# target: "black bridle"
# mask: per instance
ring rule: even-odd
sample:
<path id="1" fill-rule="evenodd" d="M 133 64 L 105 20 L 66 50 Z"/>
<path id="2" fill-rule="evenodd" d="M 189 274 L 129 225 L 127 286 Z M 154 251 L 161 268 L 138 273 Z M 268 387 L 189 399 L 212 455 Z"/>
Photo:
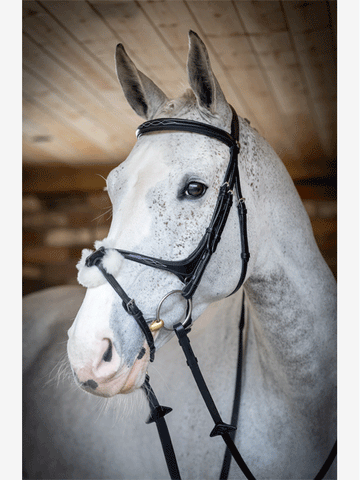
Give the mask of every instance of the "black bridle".
<path id="1" fill-rule="evenodd" d="M 183 131 L 207 136 L 223 143 L 230 148 L 230 158 L 222 184 L 220 188 L 215 207 L 210 223 L 197 247 L 186 259 L 179 261 L 170 261 L 120 249 L 116 249 L 125 259 L 169 272 L 177 276 L 184 285 L 181 293 L 184 298 L 191 301 L 211 257 L 216 250 L 232 207 L 234 194 L 236 194 L 240 230 L 242 267 L 238 284 L 230 295 L 238 291 L 245 279 L 250 254 L 248 248 L 245 199 L 242 197 L 238 164 L 238 155 L 240 150 L 238 117 L 232 106 L 231 134 L 214 126 L 195 121 L 173 118 L 156 119 L 145 122 L 137 129 L 137 137 L 153 132 Z M 242 363 L 242 337 L 244 324 L 245 298 L 244 293 L 239 328 L 240 333 L 239 340 L 236 382 L 232 414 L 232 426 L 223 422 L 208 389 L 191 346 L 188 335 L 191 324 L 191 311 L 189 312 L 190 322 L 176 323 L 173 328 L 204 401 L 215 424 L 210 437 L 221 435 L 227 446 L 219 479 L 227 479 L 232 456 L 248 480 L 256 480 L 247 466 L 234 443 L 235 432 L 239 413 Z M 146 375 L 143 387 L 150 405 L 150 416 L 146 423 L 156 423 L 171 479 L 181 479 L 169 432 L 164 417 L 173 409 L 160 405 Z M 114 277 L 103 268 L 102 259 L 106 252 L 105 248 L 101 247 L 86 259 L 85 265 L 89 267 L 96 265 L 122 300 L 122 304 L 126 312 L 134 318 L 143 332 L 150 349 L 150 361 L 154 361 L 155 347 L 152 333 L 141 311 L 137 306 L 134 300 L 129 297 Z M 325 475 L 336 455 L 336 442 L 329 456 L 315 479 L 320 480 Z"/>
<path id="2" fill-rule="evenodd" d="M 231 107 L 232 111 L 231 134 L 219 128 L 200 122 L 174 118 L 157 119 L 148 121 L 139 126 L 137 132 L 137 137 L 153 132 L 181 131 L 200 134 L 216 139 L 229 147 L 230 151 L 230 158 L 222 184 L 220 188 L 212 218 L 209 225 L 195 250 L 185 260 L 173 261 L 146 256 L 142 254 L 119 249 L 116 249 L 125 259 L 169 272 L 177 276 L 184 285 L 182 296 L 187 300 L 192 298 L 199 284 L 206 267 L 212 255 L 216 250 L 226 223 L 233 201 L 234 191 L 238 200 L 237 206 L 240 230 L 242 267 L 238 284 L 230 295 L 238 291 L 245 279 L 248 261 L 250 256 L 248 247 L 245 200 L 242 196 L 238 166 L 238 154 L 240 150 L 239 137 L 239 127 L 238 118 L 235 110 Z M 105 247 L 101 247 L 87 258 L 85 264 L 89 267 L 95 265 L 99 268 L 106 279 L 121 298 L 123 306 L 127 313 L 133 316 L 144 334 L 150 349 L 150 361 L 154 361 L 155 348 L 152 334 L 146 321 L 134 300 L 129 297 L 113 276 L 106 271 L 102 264 L 102 259 L 106 252 Z"/>

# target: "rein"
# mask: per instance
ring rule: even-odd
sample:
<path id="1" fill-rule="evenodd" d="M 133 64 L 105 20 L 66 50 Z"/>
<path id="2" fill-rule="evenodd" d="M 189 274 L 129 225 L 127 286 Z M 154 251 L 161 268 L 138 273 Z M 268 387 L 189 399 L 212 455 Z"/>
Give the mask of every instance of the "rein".
<path id="1" fill-rule="evenodd" d="M 229 473 L 231 458 L 233 458 L 248 480 L 255 480 L 234 443 L 235 433 L 239 415 L 241 382 L 243 333 L 245 313 L 245 297 L 244 293 L 240 319 L 237 370 L 231 424 L 224 423 L 218 411 L 198 365 L 198 361 L 192 349 L 188 335 L 191 324 L 192 299 L 208 263 L 219 243 L 233 202 L 233 198 L 236 193 L 240 233 L 242 266 L 238 284 L 229 296 L 237 292 L 244 282 L 250 256 L 248 247 L 245 200 L 242 196 L 238 166 L 238 155 L 240 151 L 238 117 L 232 106 L 231 134 L 214 126 L 195 121 L 173 118 L 167 118 L 151 120 L 140 125 L 136 133 L 138 138 L 148 133 L 155 132 L 181 131 L 195 133 L 213 138 L 227 145 L 230 151 L 230 158 L 218 196 L 211 221 L 197 247 L 186 259 L 178 261 L 165 260 L 125 250 L 116 249 L 125 259 L 169 272 L 177 276 L 184 285 L 183 289 L 170 292 L 161 300 L 157 309 L 156 320 L 149 325 L 134 300 L 129 297 L 114 277 L 101 264 L 107 249 L 102 247 L 86 258 L 85 265 L 89 267 L 96 265 L 120 298 L 125 311 L 134 318 L 144 335 L 150 349 L 150 362 L 154 361 L 155 347 L 152 332 L 164 326 L 160 316 L 160 307 L 165 298 L 174 293 L 180 293 L 187 301 L 187 312 L 185 320 L 174 325 L 173 328 L 203 399 L 215 424 L 209 437 L 221 436 L 227 446 L 219 479 L 226 480 Z M 150 384 L 149 376 L 147 375 L 142 387 L 146 394 L 150 409 L 150 416 L 145 423 L 156 423 L 166 462 L 171 479 L 181 479 L 170 435 L 164 417 L 173 409 L 160 405 Z M 329 456 L 315 480 L 321 480 L 326 473 L 336 455 L 336 442 Z"/>

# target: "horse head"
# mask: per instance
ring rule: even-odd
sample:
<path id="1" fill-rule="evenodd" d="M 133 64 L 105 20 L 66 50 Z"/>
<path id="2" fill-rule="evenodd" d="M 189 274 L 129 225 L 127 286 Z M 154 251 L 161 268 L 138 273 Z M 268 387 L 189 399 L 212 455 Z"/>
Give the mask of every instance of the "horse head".
<path id="1" fill-rule="evenodd" d="M 211 219 L 229 160 L 229 148 L 222 142 L 207 136 L 175 131 L 171 132 L 154 132 L 140 137 L 126 160 L 109 173 L 107 180 L 107 190 L 113 206 L 113 216 L 108 236 L 94 246 L 108 249 L 102 263 L 138 306 L 147 322 L 155 319 L 157 307 L 167 293 L 184 287 L 182 281 L 172 273 L 127 260 L 116 249 L 126 250 L 161 259 L 179 261 L 187 257 L 199 244 Z M 149 347 L 142 331 L 132 317 L 124 309 L 120 298 L 95 266 L 85 267 L 85 258 L 92 252 L 85 250 L 78 266 L 79 270 L 78 281 L 87 287 L 85 299 L 69 332 L 68 351 L 70 361 L 77 383 L 84 389 L 96 395 L 107 396 L 130 392 L 143 385 L 150 356 Z M 197 121 L 231 132 L 232 111 L 212 70 L 205 45 L 194 32 L 190 32 L 187 69 L 190 88 L 179 98 L 169 99 L 150 79 L 137 69 L 120 44 L 116 48 L 117 74 L 127 100 L 136 113 L 147 120 L 161 118 L 177 118 Z M 192 320 L 195 321 L 210 304 L 232 293 L 238 282 L 243 261 L 238 254 L 241 243 L 236 209 L 231 207 L 220 243 L 209 263 L 193 298 Z M 168 296 L 161 306 L 161 317 L 165 328 L 153 332 L 156 349 L 173 337 L 172 326 L 186 315 L 187 302 L 180 294 Z"/>

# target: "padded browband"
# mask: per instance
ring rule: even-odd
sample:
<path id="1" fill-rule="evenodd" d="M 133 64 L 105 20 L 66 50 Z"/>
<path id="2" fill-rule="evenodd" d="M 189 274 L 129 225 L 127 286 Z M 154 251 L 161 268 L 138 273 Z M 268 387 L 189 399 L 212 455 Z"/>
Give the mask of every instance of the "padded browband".
<path id="1" fill-rule="evenodd" d="M 137 128 L 136 134 L 138 138 L 147 133 L 162 131 L 182 131 L 204 135 L 213 138 L 226 144 L 229 148 L 235 146 L 239 147 L 238 139 L 235 138 L 226 131 L 211 125 L 200 122 L 190 120 L 173 118 L 162 118 L 158 119 L 152 120 L 143 123 Z M 234 115 L 233 117 L 233 123 L 234 121 Z M 236 113 L 235 115 L 237 119 Z"/>

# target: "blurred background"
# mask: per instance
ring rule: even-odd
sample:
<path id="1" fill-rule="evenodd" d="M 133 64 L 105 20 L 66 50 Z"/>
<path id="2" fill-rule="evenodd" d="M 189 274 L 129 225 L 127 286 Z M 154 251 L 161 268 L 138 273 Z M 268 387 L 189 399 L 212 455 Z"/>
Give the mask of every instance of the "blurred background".
<path id="1" fill-rule="evenodd" d="M 107 173 L 126 158 L 135 142 L 135 129 L 142 121 L 130 108 L 124 98 L 115 73 L 114 54 L 117 43 L 121 42 L 139 69 L 149 76 L 169 97 L 179 95 L 187 87 L 186 66 L 189 28 L 195 30 L 207 45 L 213 69 L 228 100 L 269 142 L 282 159 L 294 181 L 310 217 L 320 250 L 335 276 L 337 268 L 336 231 L 337 100 L 336 1 L 176 1 L 94 1 L 25 1 L 23 5 L 23 294 L 56 285 L 77 284 L 75 267 L 83 248 L 92 248 L 95 240 L 106 237 L 111 219 L 111 206 L 104 188 Z"/>

